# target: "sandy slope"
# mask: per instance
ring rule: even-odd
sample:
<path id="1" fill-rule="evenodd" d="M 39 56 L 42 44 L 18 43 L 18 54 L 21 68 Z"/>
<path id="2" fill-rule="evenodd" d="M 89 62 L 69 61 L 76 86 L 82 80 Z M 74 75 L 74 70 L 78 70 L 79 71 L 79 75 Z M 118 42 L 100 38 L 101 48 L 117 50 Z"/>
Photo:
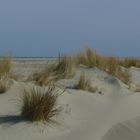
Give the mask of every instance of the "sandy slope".
<path id="1" fill-rule="evenodd" d="M 92 93 L 79 90 L 68 89 L 59 99 L 58 104 L 62 106 L 63 110 L 59 117 L 56 118 L 59 124 L 48 125 L 36 124 L 32 124 L 23 120 L 18 115 L 20 112 L 20 102 L 19 97 L 21 93 L 20 90 L 21 86 L 19 82 L 14 82 L 10 90 L 5 94 L 0 95 L 0 140 L 63 140 L 133 140 L 140 140 L 140 108 L 139 110 L 140 102 L 140 93 L 138 92 L 136 93 L 126 88 L 124 84 L 115 78 L 110 76 L 104 72 L 99 70 L 96 68 L 89 69 L 81 67 L 77 70 L 77 74 L 73 79 L 67 80 L 62 80 L 57 83 L 60 85 L 66 87 L 72 87 L 78 80 L 81 71 L 85 71 L 87 75 L 91 78 L 93 85 L 97 85 L 98 89 L 97 93 Z M 131 71 L 135 76 L 132 77 L 134 82 L 138 82 L 139 78 L 139 73 L 140 69 L 131 68 Z M 102 95 L 98 94 L 98 90 L 102 92 Z"/>

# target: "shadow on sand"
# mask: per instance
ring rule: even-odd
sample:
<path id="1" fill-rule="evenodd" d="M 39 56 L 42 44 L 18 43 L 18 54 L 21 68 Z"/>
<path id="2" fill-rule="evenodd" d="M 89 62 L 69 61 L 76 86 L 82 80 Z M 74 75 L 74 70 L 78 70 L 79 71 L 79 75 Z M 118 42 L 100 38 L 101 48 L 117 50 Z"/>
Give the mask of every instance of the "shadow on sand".
<path id="1" fill-rule="evenodd" d="M 13 125 L 19 123 L 27 121 L 23 118 L 24 117 L 18 116 L 7 115 L 5 116 L 0 116 L 0 124 L 6 124 Z"/>

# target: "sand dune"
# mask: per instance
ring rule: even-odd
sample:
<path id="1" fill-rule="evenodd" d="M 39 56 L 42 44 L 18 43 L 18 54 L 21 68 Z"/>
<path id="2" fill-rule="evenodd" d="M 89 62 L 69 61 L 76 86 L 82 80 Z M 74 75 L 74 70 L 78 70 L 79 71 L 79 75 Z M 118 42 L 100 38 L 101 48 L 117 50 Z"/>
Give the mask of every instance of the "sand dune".
<path id="1" fill-rule="evenodd" d="M 79 67 L 74 78 L 70 79 L 66 79 L 60 80 L 57 84 L 67 88 L 66 92 L 63 93 L 59 98 L 58 104 L 62 106 L 63 110 L 57 119 L 58 124 L 47 125 L 39 124 L 33 124 L 24 120 L 19 116 L 20 112 L 19 108 L 20 106 L 20 102 L 19 98 L 20 92 L 20 86 L 23 82 L 13 82 L 11 89 L 7 93 L 0 95 L 0 140 L 47 140 L 45 139 L 52 140 L 110 140 L 140 140 L 140 108 L 139 110 L 140 102 L 140 92 L 135 93 L 133 90 L 129 89 L 120 81 L 116 78 L 111 76 L 104 72 L 95 68 L 88 69 L 83 67 Z M 68 88 L 73 86 L 78 80 L 81 71 L 84 71 L 88 77 L 90 77 L 92 84 L 97 86 L 98 90 L 94 93 Z M 131 68 L 133 84 L 139 84 L 139 75 L 140 69 L 136 68 Z M 101 90 L 102 94 L 97 93 Z M 30 71 L 31 68 L 25 71 Z"/>
<path id="2" fill-rule="evenodd" d="M 138 117 L 134 118 L 134 119 L 122 122 L 115 125 L 106 133 L 102 140 L 111 140 L 109 139 L 118 140 L 139 140 L 140 138 L 140 117 Z"/>

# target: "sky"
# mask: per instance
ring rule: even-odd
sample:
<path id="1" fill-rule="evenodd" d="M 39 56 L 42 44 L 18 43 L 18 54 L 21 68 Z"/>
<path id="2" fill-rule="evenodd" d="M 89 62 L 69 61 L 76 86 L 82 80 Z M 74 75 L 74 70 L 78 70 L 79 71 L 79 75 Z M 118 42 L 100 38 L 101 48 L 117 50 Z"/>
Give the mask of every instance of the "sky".
<path id="1" fill-rule="evenodd" d="M 27 57 L 35 56 L 39 57 L 40 56 L 47 57 L 54 56 L 58 56 L 59 53 L 63 54 L 72 54 L 77 52 L 83 49 L 87 46 L 92 48 L 99 53 L 107 55 L 138 57 L 140 56 L 140 0 L 0 0 L 0 55 L 10 53 L 14 56 L 29 56 Z"/>

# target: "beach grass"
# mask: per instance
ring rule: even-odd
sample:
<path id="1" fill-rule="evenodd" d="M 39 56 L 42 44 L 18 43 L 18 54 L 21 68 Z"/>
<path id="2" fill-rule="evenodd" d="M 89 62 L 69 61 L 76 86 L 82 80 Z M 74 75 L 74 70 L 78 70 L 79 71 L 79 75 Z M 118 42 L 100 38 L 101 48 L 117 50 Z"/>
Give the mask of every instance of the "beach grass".
<path id="1" fill-rule="evenodd" d="M 91 92 L 96 92 L 97 88 L 98 87 L 93 87 L 91 83 L 91 80 L 87 78 L 84 72 L 82 72 L 80 76 L 80 78 L 77 85 L 76 84 L 74 88 L 77 89 L 83 90 Z"/>
<path id="2" fill-rule="evenodd" d="M 32 122 L 40 122 L 38 121 L 44 122 L 48 122 L 52 121 L 52 118 L 60 113 L 60 109 L 61 108 L 57 107 L 57 100 L 59 95 L 55 89 L 55 86 L 50 85 L 47 89 L 45 87 L 31 86 L 26 86 L 24 89 L 23 96 L 21 97 L 23 104 L 21 110 L 21 116 L 27 120 L 31 121 Z"/>
<path id="3" fill-rule="evenodd" d="M 38 84 L 42 86 L 43 85 L 48 85 L 48 83 L 53 82 L 55 82 L 61 79 L 67 78 L 71 77 L 74 73 L 73 64 L 71 58 L 69 58 L 65 56 L 66 57 L 59 58 L 56 63 L 55 63 L 48 65 L 46 69 L 41 72 L 37 74 L 36 75 L 35 79 L 33 80 L 37 81 Z"/>

